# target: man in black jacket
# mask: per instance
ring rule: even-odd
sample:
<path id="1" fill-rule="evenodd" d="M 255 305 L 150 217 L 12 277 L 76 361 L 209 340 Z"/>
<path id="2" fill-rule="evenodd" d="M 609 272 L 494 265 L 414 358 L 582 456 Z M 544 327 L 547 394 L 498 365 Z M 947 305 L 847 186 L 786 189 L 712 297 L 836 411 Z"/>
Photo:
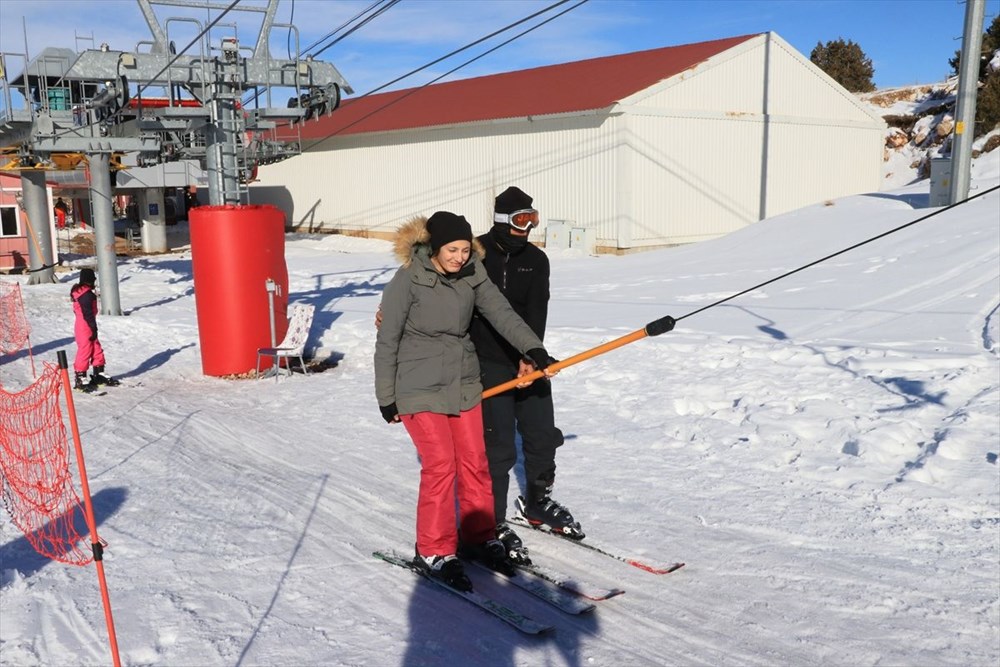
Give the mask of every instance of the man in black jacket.
<path id="1" fill-rule="evenodd" d="M 515 429 L 521 434 L 526 484 L 525 496 L 518 497 L 515 506 L 532 525 L 543 526 L 577 539 L 585 536 L 568 510 L 550 497 L 556 473 L 555 451 L 563 442 L 563 434 L 555 425 L 550 382 L 537 381 L 527 387 L 514 389 L 484 400 L 482 406 L 487 456 L 492 480 L 498 534 L 514 561 L 530 562 L 522 542 L 506 522 L 509 475 L 516 461 Z M 538 223 L 538 211 L 532 208 L 533 199 L 517 187 L 510 187 L 495 198 L 494 224 L 491 230 L 478 238 L 486 253 L 483 263 L 490 278 L 540 339 L 544 339 L 549 295 L 549 261 L 544 252 L 528 242 L 529 233 Z M 478 314 L 473 317 L 470 332 L 480 364 L 483 388 L 487 389 L 534 371 L 534 366 L 526 360 Z"/>

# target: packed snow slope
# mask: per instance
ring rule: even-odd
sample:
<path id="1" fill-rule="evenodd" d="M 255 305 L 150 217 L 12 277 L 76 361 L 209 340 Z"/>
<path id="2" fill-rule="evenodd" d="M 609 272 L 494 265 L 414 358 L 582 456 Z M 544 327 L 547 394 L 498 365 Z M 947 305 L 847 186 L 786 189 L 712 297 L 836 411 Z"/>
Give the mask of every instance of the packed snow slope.
<path id="1" fill-rule="evenodd" d="M 567 616 L 492 579 L 476 577 L 477 587 L 558 628 L 552 637 L 528 637 L 405 571 L 373 559 L 374 549 L 412 546 L 419 463 L 403 428 L 384 424 L 373 396 L 373 313 L 395 268 L 388 243 L 340 237 L 290 236 L 287 248 L 291 299 L 317 305 L 309 347 L 332 366 L 317 374 L 258 380 L 225 380 L 202 375 L 190 253 L 129 259 L 118 266 L 125 317 L 99 317 L 110 372 L 124 383 L 101 397 L 75 395 L 100 534 L 109 543 L 105 563 L 122 661 L 128 665 L 914 665 L 995 666 L 1000 660 L 1000 194 L 996 191 L 696 315 L 709 304 L 929 213 L 926 180 L 901 191 L 850 197 L 788 213 L 712 242 L 620 257 L 551 252 L 554 286 L 546 347 L 561 359 L 629 333 L 666 314 L 679 319 L 678 327 L 564 370 L 554 379 L 558 422 L 567 435 L 557 460 L 556 498 L 572 509 L 592 540 L 643 558 L 687 562 L 676 574 L 656 576 L 539 534 L 523 535 L 537 561 L 571 575 L 628 589 L 584 618 Z M 0 522 L 0 663 L 6 665 L 97 665 L 111 663 L 95 571 L 42 560 L 5 516 Z M 54 361 L 57 349 L 74 353 L 68 274 L 56 285 L 23 286 L 36 361 Z M 9 391 L 30 383 L 30 364 L 24 354 L 0 361 L 0 380 Z M 973 195 L 1000 184 L 1000 151 L 977 162 Z"/>

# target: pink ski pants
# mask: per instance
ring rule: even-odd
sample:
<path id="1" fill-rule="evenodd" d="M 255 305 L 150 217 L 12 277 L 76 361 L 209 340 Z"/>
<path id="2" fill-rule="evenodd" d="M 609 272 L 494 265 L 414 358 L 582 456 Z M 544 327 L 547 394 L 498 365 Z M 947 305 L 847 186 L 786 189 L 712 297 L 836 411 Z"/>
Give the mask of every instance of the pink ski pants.
<path id="1" fill-rule="evenodd" d="M 90 327 L 83 319 L 78 317 L 74 326 L 74 334 L 77 347 L 77 353 L 74 362 L 74 370 L 81 373 L 86 372 L 91 365 L 100 366 L 105 366 L 105 357 L 99 340 L 90 341 L 91 331 Z"/>
<path id="2" fill-rule="evenodd" d="M 456 416 L 425 412 L 400 417 L 416 447 L 421 463 L 421 471 L 416 524 L 418 553 L 423 556 L 456 554 L 460 532 L 464 542 L 471 544 L 483 543 L 496 535 L 491 481 L 485 450 L 481 406 L 477 406 Z M 458 502 L 458 516 L 460 527 L 456 527 L 455 498 Z"/>

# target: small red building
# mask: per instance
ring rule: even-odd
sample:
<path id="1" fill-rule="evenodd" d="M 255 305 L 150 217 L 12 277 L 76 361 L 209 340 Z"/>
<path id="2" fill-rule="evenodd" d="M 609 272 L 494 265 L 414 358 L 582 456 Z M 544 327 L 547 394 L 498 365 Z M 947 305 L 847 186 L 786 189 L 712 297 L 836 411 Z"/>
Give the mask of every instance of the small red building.
<path id="1" fill-rule="evenodd" d="M 21 180 L 19 174 L 12 174 L 0 173 L 0 272 L 8 272 L 26 269 L 28 265 L 28 230 L 24 215 L 19 206 L 17 200 L 21 193 Z"/>

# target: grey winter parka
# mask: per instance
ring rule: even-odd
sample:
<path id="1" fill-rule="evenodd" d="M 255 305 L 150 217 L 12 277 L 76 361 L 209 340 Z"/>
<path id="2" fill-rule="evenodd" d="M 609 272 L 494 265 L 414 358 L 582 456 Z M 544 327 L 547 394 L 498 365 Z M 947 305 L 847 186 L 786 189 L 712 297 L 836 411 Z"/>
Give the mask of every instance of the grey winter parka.
<path id="1" fill-rule="evenodd" d="M 405 224 L 395 235 L 395 254 L 403 264 L 385 288 L 381 304 L 382 322 L 377 335 L 374 359 L 376 396 L 379 406 L 395 404 L 400 415 L 426 412 L 453 415 L 472 408 L 480 402 L 482 390 L 478 360 L 468 332 L 474 308 L 520 352 L 543 347 L 541 340 L 514 311 L 506 299 L 491 280 L 481 262 L 484 250 L 476 241 L 470 259 L 456 277 L 446 277 L 436 271 L 430 259 L 429 236 L 426 231 L 426 218 L 418 217 Z"/>

